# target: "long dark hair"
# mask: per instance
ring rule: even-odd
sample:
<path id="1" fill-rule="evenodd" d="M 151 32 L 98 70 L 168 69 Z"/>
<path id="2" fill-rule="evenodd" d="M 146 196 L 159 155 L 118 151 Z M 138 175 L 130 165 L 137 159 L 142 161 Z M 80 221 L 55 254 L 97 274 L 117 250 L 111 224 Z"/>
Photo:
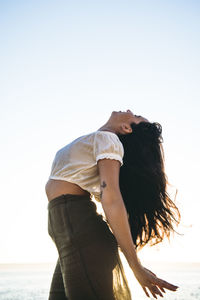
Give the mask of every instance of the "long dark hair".
<path id="1" fill-rule="evenodd" d="M 180 220 L 180 214 L 178 208 L 167 193 L 167 187 L 168 181 L 164 169 L 164 156 L 162 144 L 162 126 L 158 123 L 154 123 L 142 122 L 138 124 L 131 124 L 132 129 L 132 133 L 125 135 L 119 135 L 119 138 L 124 148 L 124 152 L 123 165 L 120 169 L 120 178 L 119 180 L 121 193 L 127 210 L 132 237 L 136 247 L 142 247 L 148 243 L 152 245 L 156 244 L 162 241 L 165 236 L 169 237 L 171 232 L 174 232 L 174 224 L 178 224 Z"/>

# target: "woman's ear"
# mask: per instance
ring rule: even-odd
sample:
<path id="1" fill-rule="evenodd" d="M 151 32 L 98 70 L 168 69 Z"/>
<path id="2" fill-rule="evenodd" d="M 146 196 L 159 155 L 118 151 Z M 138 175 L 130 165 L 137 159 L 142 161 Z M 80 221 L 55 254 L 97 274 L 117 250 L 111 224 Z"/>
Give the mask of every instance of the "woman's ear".
<path id="1" fill-rule="evenodd" d="M 132 133 L 132 129 L 130 125 L 126 123 L 122 123 L 121 125 L 121 129 L 120 127 L 121 131 L 122 134 L 127 134 Z"/>

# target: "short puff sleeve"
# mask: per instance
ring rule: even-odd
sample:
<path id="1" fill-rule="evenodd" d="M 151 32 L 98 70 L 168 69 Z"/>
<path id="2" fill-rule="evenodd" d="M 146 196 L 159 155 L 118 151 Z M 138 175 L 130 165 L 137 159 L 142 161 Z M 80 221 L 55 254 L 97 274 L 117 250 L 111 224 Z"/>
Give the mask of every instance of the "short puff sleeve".
<path id="1" fill-rule="evenodd" d="M 101 159 L 113 159 L 118 160 L 123 166 L 123 159 L 124 151 L 123 146 L 119 139 L 117 135 L 111 132 L 101 131 L 97 131 L 95 136 L 94 143 L 94 155 L 96 162 Z"/>

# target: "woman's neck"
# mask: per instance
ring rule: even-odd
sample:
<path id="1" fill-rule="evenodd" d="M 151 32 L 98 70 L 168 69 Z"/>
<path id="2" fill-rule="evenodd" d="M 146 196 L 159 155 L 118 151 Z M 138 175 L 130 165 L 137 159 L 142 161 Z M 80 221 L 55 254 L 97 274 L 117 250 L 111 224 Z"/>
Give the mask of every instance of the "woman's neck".
<path id="1" fill-rule="evenodd" d="M 99 131 L 107 131 L 117 134 L 116 129 L 114 127 L 107 123 L 108 124 L 103 125 L 102 127 L 97 130 Z"/>

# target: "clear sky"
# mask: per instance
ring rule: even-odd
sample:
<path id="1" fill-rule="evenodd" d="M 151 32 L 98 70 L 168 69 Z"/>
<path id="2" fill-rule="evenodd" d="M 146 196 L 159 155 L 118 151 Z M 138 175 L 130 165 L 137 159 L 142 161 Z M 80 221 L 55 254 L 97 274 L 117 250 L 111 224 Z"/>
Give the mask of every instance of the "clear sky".
<path id="1" fill-rule="evenodd" d="M 164 1 L 115 1 L 59 1 L 31 1 L 0 1 L 0 65 L 0 126 L 1 154 L 0 158 L 1 170 L 0 174 L 1 192 L 0 231 L 0 263 L 27 262 L 44 262 L 55 261 L 57 257 L 55 247 L 47 232 L 47 200 L 44 189 L 56 151 L 78 136 L 94 131 L 104 124 L 112 111 L 130 109 L 135 113 L 145 116 L 150 120 L 160 122 L 163 127 L 164 146 L 166 161 L 166 170 L 170 183 L 178 190 L 177 203 L 183 217 L 178 231 L 185 235 L 172 237 L 170 244 L 164 243 L 158 247 L 143 249 L 140 255 L 143 260 L 186 261 L 200 261 L 199 231 L 200 227 L 199 164 L 200 143 L 199 138 L 200 126 L 199 122 L 200 106 L 200 34 L 200 6 L 199 1 L 172 0 Z"/>

